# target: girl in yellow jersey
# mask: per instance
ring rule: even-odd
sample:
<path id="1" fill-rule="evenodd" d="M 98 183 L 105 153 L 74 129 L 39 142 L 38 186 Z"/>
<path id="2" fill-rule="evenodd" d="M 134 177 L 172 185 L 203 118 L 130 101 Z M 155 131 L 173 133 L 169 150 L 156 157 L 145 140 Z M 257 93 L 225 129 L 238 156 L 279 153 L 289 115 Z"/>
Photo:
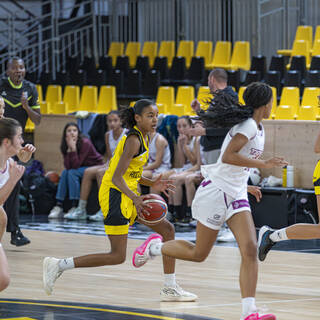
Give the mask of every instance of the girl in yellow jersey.
<path id="1" fill-rule="evenodd" d="M 161 175 L 155 180 L 146 179 L 142 176 L 143 166 L 147 163 L 148 157 L 149 133 L 156 129 L 158 112 L 152 101 L 144 99 L 136 102 L 133 108 L 129 108 L 122 111 L 121 116 L 122 122 L 129 130 L 119 142 L 105 174 L 99 192 L 99 201 L 104 217 L 105 231 L 109 238 L 111 246 L 110 252 L 93 254 L 74 258 L 58 259 L 50 257 L 45 258 L 43 264 L 43 274 L 44 288 L 47 294 L 51 294 L 56 280 L 65 270 L 82 267 L 94 267 L 120 264 L 125 261 L 129 226 L 136 220 L 141 223 L 139 216 L 145 209 L 142 196 L 140 196 L 137 190 L 138 183 L 151 187 L 160 192 L 170 191 L 173 187 L 168 180 L 161 180 Z M 165 279 L 164 288 L 160 291 L 161 301 L 194 301 L 198 296 L 181 289 L 175 280 L 175 260 L 165 256 L 163 260 Z M 174 226 L 165 219 L 156 225 L 149 226 L 160 235 L 158 239 L 152 239 L 156 241 L 166 241 L 174 239 Z"/>

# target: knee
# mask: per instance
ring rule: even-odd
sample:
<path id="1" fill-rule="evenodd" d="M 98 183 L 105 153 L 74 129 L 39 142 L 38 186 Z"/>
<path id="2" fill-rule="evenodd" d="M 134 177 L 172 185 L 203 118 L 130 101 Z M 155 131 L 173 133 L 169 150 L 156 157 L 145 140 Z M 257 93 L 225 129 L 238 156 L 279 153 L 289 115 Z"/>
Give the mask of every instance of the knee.
<path id="1" fill-rule="evenodd" d="M 256 241 L 252 241 L 245 244 L 247 245 L 244 246 L 244 250 L 242 250 L 242 258 L 248 260 L 256 260 L 257 258 L 257 245 Z"/>
<path id="2" fill-rule="evenodd" d="M 195 248 L 195 251 L 193 259 L 194 262 L 201 262 L 205 261 L 208 255 L 209 254 L 205 252 L 197 251 Z"/>
<path id="3" fill-rule="evenodd" d="M 163 238 L 163 242 L 169 241 L 170 240 L 174 240 L 175 236 L 175 229 L 173 224 L 166 220 L 165 221 L 165 226 L 160 234 Z"/>

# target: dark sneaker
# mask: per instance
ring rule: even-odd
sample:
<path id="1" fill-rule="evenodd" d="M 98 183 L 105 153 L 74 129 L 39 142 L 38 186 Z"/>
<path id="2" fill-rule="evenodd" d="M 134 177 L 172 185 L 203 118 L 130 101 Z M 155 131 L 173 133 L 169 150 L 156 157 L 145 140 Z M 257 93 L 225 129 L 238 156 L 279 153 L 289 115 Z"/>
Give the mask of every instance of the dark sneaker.
<path id="1" fill-rule="evenodd" d="M 11 235 L 11 242 L 9 242 L 13 245 L 20 246 L 26 245 L 30 243 L 30 240 L 22 234 L 21 230 L 19 228 L 16 232 L 12 232 Z"/>
<path id="2" fill-rule="evenodd" d="M 264 261 L 267 255 L 270 250 L 276 243 L 271 240 L 269 236 L 275 231 L 267 226 L 262 226 L 259 232 L 258 241 L 258 257 L 260 261 Z"/>

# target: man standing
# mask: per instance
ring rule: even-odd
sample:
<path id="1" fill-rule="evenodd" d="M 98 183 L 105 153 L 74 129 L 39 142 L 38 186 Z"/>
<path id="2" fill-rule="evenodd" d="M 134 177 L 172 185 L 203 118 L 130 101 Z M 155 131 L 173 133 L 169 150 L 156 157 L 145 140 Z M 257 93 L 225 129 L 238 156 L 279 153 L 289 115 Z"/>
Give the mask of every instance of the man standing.
<path id="1" fill-rule="evenodd" d="M 5 111 L 4 116 L 10 118 L 16 119 L 21 125 L 24 131 L 28 117 L 37 125 L 39 124 L 41 119 L 40 106 L 38 99 L 38 94 L 34 84 L 24 79 L 26 73 L 25 68 L 24 61 L 18 57 L 10 58 L 7 64 L 6 77 L 0 80 L 0 95 L 4 98 L 5 104 Z M 21 246 L 30 243 L 29 239 L 23 235 L 19 227 L 19 211 L 20 209 L 19 202 L 20 180 L 5 203 L 4 208 L 8 216 L 7 232 L 11 232 L 11 244 L 18 246 Z"/>
<path id="2" fill-rule="evenodd" d="M 201 136 L 200 141 L 201 146 L 203 147 L 204 157 L 207 164 L 211 164 L 216 162 L 220 154 L 220 150 L 224 139 L 229 129 L 211 128 L 206 128 L 199 126 L 195 128 L 190 129 L 190 134 L 196 136 Z M 208 79 L 208 86 L 211 93 L 213 93 L 218 90 L 222 91 L 226 94 L 230 95 L 238 100 L 238 94 L 231 88 L 233 87 L 227 85 L 228 76 L 226 70 L 219 68 L 217 68 L 212 70 L 209 74 Z M 196 112 L 200 110 L 200 103 L 196 98 L 191 105 L 192 109 Z"/>

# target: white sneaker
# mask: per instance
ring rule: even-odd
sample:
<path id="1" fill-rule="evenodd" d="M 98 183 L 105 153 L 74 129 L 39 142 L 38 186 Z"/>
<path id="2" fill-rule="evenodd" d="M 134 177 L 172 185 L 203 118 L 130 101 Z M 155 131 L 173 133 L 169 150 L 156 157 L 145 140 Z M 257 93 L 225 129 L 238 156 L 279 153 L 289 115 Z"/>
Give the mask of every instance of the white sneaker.
<path id="1" fill-rule="evenodd" d="M 94 221 L 103 221 L 104 219 L 103 212 L 102 214 L 101 208 L 97 213 L 88 217 L 89 220 Z"/>
<path id="2" fill-rule="evenodd" d="M 145 241 L 143 244 L 135 249 L 133 254 L 132 261 L 134 267 L 138 268 L 144 265 L 149 259 L 153 259 L 155 257 L 150 254 L 150 247 L 152 244 L 161 243 L 162 241 L 162 236 L 158 234 L 151 234 Z"/>
<path id="3" fill-rule="evenodd" d="M 78 209 L 78 207 L 72 207 L 72 208 L 68 210 L 68 211 L 64 216 L 64 218 L 68 219 L 73 213 L 74 211 Z"/>
<path id="4" fill-rule="evenodd" d="M 50 214 L 48 216 L 49 219 L 52 219 L 62 217 L 63 213 L 63 208 L 58 206 L 54 206 L 50 212 Z"/>
<path id="5" fill-rule="evenodd" d="M 232 242 L 236 241 L 236 240 L 232 232 L 229 228 L 227 228 L 225 229 L 218 234 L 217 241 L 220 242 Z"/>
<path id="6" fill-rule="evenodd" d="M 64 217 L 70 220 L 83 220 L 87 219 L 87 215 L 86 210 L 85 210 L 78 208 L 74 208 L 76 209 L 64 216 Z"/>
<path id="7" fill-rule="evenodd" d="M 63 271 L 60 271 L 59 266 L 59 259 L 58 259 L 51 257 L 46 257 L 43 261 L 43 285 L 45 292 L 49 295 L 53 294 L 52 293 L 55 281 L 60 277 Z"/>
<path id="8" fill-rule="evenodd" d="M 188 292 L 184 290 L 177 284 L 173 287 L 168 287 L 166 286 L 161 289 L 160 293 L 160 297 L 161 301 L 165 302 L 166 301 L 188 302 L 194 301 L 198 298 L 195 294 Z"/>

